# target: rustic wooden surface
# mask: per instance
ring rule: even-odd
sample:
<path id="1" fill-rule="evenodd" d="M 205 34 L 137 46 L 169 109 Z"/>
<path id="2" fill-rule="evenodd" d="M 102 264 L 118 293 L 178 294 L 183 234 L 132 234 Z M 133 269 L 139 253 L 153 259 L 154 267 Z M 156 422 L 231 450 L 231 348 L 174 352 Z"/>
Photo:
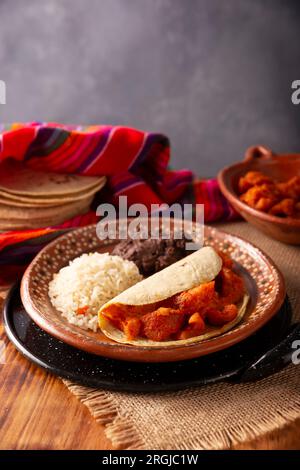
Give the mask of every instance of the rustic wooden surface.
<path id="1" fill-rule="evenodd" d="M 21 356 L 7 338 L 1 321 L 0 328 L 0 337 L 5 345 L 5 363 L 0 365 L 1 374 L 0 385 L 0 449 L 96 449 L 101 450 L 113 448 L 105 436 L 104 428 L 94 420 L 85 406 L 79 402 L 77 398 L 73 396 L 58 378 L 44 372 Z M 282 429 L 267 435 L 262 438 L 240 445 L 234 448 L 241 449 L 300 449 L 300 419 Z"/>

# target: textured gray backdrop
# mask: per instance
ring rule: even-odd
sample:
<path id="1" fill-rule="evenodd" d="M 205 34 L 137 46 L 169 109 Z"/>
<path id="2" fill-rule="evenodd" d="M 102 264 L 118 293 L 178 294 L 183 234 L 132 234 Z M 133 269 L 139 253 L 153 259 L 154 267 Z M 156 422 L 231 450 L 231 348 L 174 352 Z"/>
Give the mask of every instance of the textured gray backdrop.
<path id="1" fill-rule="evenodd" d="M 172 141 L 173 167 L 188 166 L 204 177 L 212 175 L 224 165 L 241 158 L 246 147 L 255 143 L 265 143 L 279 151 L 300 150 L 300 106 L 291 105 L 291 81 L 300 78 L 300 45 L 299 41 L 300 1 L 264 0 L 0 0 L 0 78 L 7 82 L 7 104 L 0 106 L 0 121 L 47 120 L 78 123 L 104 123 L 123 124 L 149 130 L 158 130 L 167 134 Z"/>

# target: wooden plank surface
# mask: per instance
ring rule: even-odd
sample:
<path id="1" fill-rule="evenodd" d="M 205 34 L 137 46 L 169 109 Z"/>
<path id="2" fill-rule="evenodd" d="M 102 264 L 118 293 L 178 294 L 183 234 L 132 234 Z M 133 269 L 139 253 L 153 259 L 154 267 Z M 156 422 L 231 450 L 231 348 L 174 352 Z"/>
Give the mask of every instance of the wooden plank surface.
<path id="1" fill-rule="evenodd" d="M 100 450 L 111 449 L 111 444 L 105 436 L 104 428 L 94 420 L 85 406 L 79 402 L 77 398 L 71 394 L 59 379 L 45 372 L 29 362 L 18 353 L 6 337 L 2 323 L 0 329 L 0 336 L 5 345 L 4 364 L 0 365 L 1 376 L 0 383 L 0 449 L 96 449 Z M 245 443 L 235 448 L 242 449 L 300 449 L 300 419 L 282 429 L 267 435 L 260 439 Z"/>

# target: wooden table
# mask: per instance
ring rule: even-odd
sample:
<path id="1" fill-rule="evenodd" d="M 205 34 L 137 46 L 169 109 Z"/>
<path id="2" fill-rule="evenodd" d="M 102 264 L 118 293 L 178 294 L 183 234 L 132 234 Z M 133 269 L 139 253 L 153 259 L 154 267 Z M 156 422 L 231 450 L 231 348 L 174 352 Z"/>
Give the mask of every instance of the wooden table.
<path id="1" fill-rule="evenodd" d="M 0 449 L 95 449 L 99 450 L 112 449 L 111 443 L 105 438 L 104 428 L 94 420 L 85 406 L 78 401 L 63 384 L 60 379 L 44 372 L 21 356 L 7 338 L 1 320 L 0 329 L 0 338 L 5 344 L 5 364 L 0 365 L 1 374 L 0 389 Z M 251 441 L 235 447 L 239 449 L 300 449 L 300 419 L 285 428 L 267 435 L 262 439 Z"/>

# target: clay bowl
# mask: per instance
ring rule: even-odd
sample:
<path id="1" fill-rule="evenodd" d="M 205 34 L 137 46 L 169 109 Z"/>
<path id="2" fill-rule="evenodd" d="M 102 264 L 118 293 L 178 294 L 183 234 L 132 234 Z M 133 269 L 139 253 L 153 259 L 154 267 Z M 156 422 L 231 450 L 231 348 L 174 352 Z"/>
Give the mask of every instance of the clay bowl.
<path id="1" fill-rule="evenodd" d="M 34 322 L 51 335 L 79 349 L 95 354 L 121 360 L 144 362 L 165 362 L 189 359 L 208 354 L 224 349 L 243 340 L 263 326 L 280 308 L 285 296 L 284 282 L 281 274 L 268 256 L 250 243 L 237 237 L 210 227 L 204 227 L 204 243 L 215 248 L 228 253 L 234 261 L 235 270 L 241 274 L 250 297 L 246 313 L 242 321 L 231 330 L 220 336 L 212 338 L 202 342 L 169 347 L 162 345 L 158 347 L 139 347 L 131 345 L 122 345 L 111 340 L 99 332 L 86 331 L 68 323 L 52 305 L 48 293 L 49 283 L 55 273 L 68 264 L 70 260 L 86 252 L 111 252 L 118 240 L 99 240 L 96 234 L 95 226 L 89 226 L 72 231 L 58 238 L 43 249 L 35 258 L 26 270 L 21 283 L 21 296 L 24 307 Z M 192 230 L 194 241 L 202 240 L 203 231 L 201 226 L 195 223 Z M 174 229 L 182 225 L 182 221 L 174 221 Z"/>
<path id="2" fill-rule="evenodd" d="M 250 207 L 239 199 L 237 188 L 239 178 L 249 171 L 260 171 L 275 179 L 284 181 L 300 173 L 300 154 L 292 154 L 276 155 L 268 148 L 261 146 L 249 147 L 246 152 L 244 161 L 235 164 L 225 168 L 218 174 L 218 179 L 221 191 L 238 213 L 245 219 L 269 236 L 281 242 L 289 244 L 300 244 L 300 219 L 288 217 L 284 218 L 267 214 Z"/>

